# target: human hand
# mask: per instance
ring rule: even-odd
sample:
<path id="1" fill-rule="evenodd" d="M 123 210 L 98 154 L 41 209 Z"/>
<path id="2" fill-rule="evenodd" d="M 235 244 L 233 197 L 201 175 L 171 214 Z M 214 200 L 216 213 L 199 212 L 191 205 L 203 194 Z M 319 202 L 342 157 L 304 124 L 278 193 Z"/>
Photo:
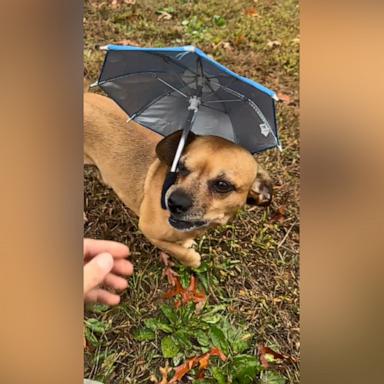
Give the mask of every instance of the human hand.
<path id="1" fill-rule="evenodd" d="M 110 305 L 117 305 L 120 301 L 120 296 L 100 287 L 102 285 L 106 287 L 121 291 L 128 287 L 128 281 L 121 276 L 130 276 L 133 272 L 133 266 L 129 261 L 125 259 L 129 254 L 129 250 L 127 246 L 117 242 L 101 240 L 88 239 L 84 239 L 83 245 L 84 263 L 84 267 L 83 271 L 84 277 L 83 283 L 84 301 L 89 302 L 100 303 Z"/>

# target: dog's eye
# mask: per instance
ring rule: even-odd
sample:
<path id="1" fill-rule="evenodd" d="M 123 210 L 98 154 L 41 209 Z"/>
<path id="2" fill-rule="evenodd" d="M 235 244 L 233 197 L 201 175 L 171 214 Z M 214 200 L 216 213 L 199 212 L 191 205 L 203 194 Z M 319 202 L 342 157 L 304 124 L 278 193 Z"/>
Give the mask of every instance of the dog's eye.
<path id="1" fill-rule="evenodd" d="M 226 181 L 222 180 L 218 180 L 214 182 L 212 186 L 214 191 L 220 193 L 226 193 L 230 192 L 234 190 L 234 186 L 230 183 Z"/>
<path id="2" fill-rule="evenodd" d="M 188 175 L 190 172 L 186 167 L 184 164 L 185 163 L 179 163 L 178 167 L 178 171 L 180 175 L 184 177 Z"/>

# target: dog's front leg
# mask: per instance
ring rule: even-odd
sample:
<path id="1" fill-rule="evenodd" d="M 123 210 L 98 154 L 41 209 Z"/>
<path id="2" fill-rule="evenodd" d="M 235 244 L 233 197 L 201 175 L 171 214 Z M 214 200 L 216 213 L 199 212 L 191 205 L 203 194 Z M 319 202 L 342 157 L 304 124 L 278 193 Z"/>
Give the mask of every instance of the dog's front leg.
<path id="1" fill-rule="evenodd" d="M 195 268 L 200 266 L 201 258 L 200 254 L 191 248 L 186 248 L 183 246 L 176 243 L 169 242 L 162 240 L 153 239 L 149 239 L 155 246 L 168 253 L 182 263 L 183 265 Z"/>

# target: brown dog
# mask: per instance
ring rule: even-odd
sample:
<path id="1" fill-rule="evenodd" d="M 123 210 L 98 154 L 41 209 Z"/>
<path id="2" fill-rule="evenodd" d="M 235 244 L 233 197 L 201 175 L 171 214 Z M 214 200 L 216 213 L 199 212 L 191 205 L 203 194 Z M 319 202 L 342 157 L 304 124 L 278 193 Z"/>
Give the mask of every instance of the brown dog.
<path id="1" fill-rule="evenodd" d="M 113 189 L 126 206 L 139 215 L 139 227 L 144 234 L 154 245 L 175 257 L 184 265 L 195 267 L 200 265 L 200 254 L 192 248 L 194 238 L 211 226 L 224 224 L 246 203 L 261 205 L 266 205 L 270 203 L 272 191 L 271 181 L 267 173 L 257 163 L 253 156 L 243 148 L 225 139 L 213 136 L 198 136 L 191 134 L 179 164 L 179 174 L 176 182 L 166 193 L 167 211 L 161 208 L 160 199 L 163 183 L 172 162 L 180 136 L 180 131 L 164 138 L 132 121 L 127 122 L 127 116 L 110 98 L 87 92 L 84 96 L 84 152 L 85 164 L 95 164 L 101 173 L 103 181 Z"/>

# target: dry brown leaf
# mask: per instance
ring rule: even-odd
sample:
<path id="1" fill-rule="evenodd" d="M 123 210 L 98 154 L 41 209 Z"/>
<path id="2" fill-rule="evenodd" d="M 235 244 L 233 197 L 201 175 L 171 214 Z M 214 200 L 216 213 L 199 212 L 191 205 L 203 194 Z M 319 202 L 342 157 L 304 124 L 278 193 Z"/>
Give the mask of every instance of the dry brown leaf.
<path id="1" fill-rule="evenodd" d="M 136 2 L 136 0 L 112 0 L 111 3 L 111 8 L 115 9 L 119 7 L 124 3 L 125 4 L 130 5 L 134 5 Z"/>
<path id="2" fill-rule="evenodd" d="M 281 224 L 282 223 L 286 220 L 286 208 L 284 207 L 279 207 L 273 214 L 270 219 L 271 222 L 275 223 L 277 222 Z"/>
<path id="3" fill-rule="evenodd" d="M 181 301 L 175 301 L 175 305 L 177 309 L 181 304 L 186 304 L 192 301 L 196 304 L 201 303 L 206 303 L 206 295 L 204 291 L 201 292 L 197 291 L 197 285 L 195 276 L 192 275 L 189 287 L 186 289 L 183 288 L 178 277 L 179 276 L 174 276 L 174 280 L 171 280 L 175 283 L 174 288 L 168 291 L 164 294 L 164 298 L 167 299 L 180 295 L 181 297 Z"/>
<path id="4" fill-rule="evenodd" d="M 246 8 L 244 11 L 245 15 L 252 17 L 256 17 L 260 15 L 258 14 L 257 10 L 253 7 L 249 7 L 251 8 Z"/>
<path id="5" fill-rule="evenodd" d="M 232 51 L 233 49 L 232 45 L 228 42 L 223 42 L 222 45 L 225 50 Z"/>
<path id="6" fill-rule="evenodd" d="M 277 95 L 280 100 L 288 104 L 291 102 L 291 98 L 290 96 L 285 94 L 281 92 L 278 92 Z"/>
<path id="7" fill-rule="evenodd" d="M 169 13 L 164 11 L 163 10 L 159 16 L 158 16 L 157 20 L 159 21 L 164 20 L 168 20 L 172 19 L 172 15 Z"/>
<path id="8" fill-rule="evenodd" d="M 210 356 L 210 353 L 207 353 L 203 355 L 203 356 L 199 358 L 198 363 L 199 361 L 199 366 L 200 370 L 205 369 L 208 367 L 209 360 Z"/>
<path id="9" fill-rule="evenodd" d="M 266 357 L 266 355 L 270 355 L 275 359 L 284 360 L 282 361 L 289 359 L 289 357 L 281 354 L 272 350 L 272 349 L 263 345 L 259 345 L 258 348 L 258 353 L 260 360 L 260 361 L 264 368 L 269 368 L 269 363 Z"/>
<path id="10" fill-rule="evenodd" d="M 125 45 L 136 46 L 140 46 L 139 43 L 133 40 L 127 39 L 123 39 L 125 40 L 122 40 L 115 42 L 115 44 L 120 45 Z"/>
<path id="11" fill-rule="evenodd" d="M 221 360 L 225 361 L 227 359 L 226 357 L 219 348 L 212 348 L 210 351 L 200 357 L 196 356 L 186 361 L 186 362 L 175 368 L 172 368 L 175 370 L 175 374 L 173 378 L 169 382 L 169 384 L 177 383 L 193 368 L 198 365 L 199 367 L 199 371 L 197 377 L 198 379 L 202 379 L 205 375 L 205 370 L 208 368 L 210 356 L 218 356 Z M 167 384 L 165 383 L 159 383 L 162 384 Z"/>
<path id="12" fill-rule="evenodd" d="M 213 348 L 212 348 L 210 352 L 209 352 L 211 356 L 218 356 L 222 361 L 226 361 L 227 359 L 227 358 L 224 354 L 219 348 L 215 347 Z"/>
<path id="13" fill-rule="evenodd" d="M 177 383 L 178 382 L 193 368 L 197 361 L 197 357 L 193 357 L 174 369 L 175 370 L 175 374 L 173 378 L 169 381 L 169 384 Z"/>
<path id="14" fill-rule="evenodd" d="M 176 272 L 169 267 L 166 267 L 163 271 L 163 276 L 166 276 L 169 284 L 173 287 L 176 285 L 176 278 L 178 275 Z"/>
<path id="15" fill-rule="evenodd" d="M 162 379 L 160 383 L 158 384 L 168 384 L 168 373 L 173 369 L 168 366 L 168 362 L 167 362 L 165 367 L 161 367 L 160 370 L 161 376 L 162 374 Z"/>
<path id="16" fill-rule="evenodd" d="M 149 379 L 150 379 L 151 382 L 158 384 L 168 384 L 168 373 L 174 369 L 168 366 L 168 362 L 167 361 L 165 367 L 160 367 L 159 370 L 161 375 L 161 379 L 160 383 L 159 381 L 155 375 L 151 375 Z"/>

